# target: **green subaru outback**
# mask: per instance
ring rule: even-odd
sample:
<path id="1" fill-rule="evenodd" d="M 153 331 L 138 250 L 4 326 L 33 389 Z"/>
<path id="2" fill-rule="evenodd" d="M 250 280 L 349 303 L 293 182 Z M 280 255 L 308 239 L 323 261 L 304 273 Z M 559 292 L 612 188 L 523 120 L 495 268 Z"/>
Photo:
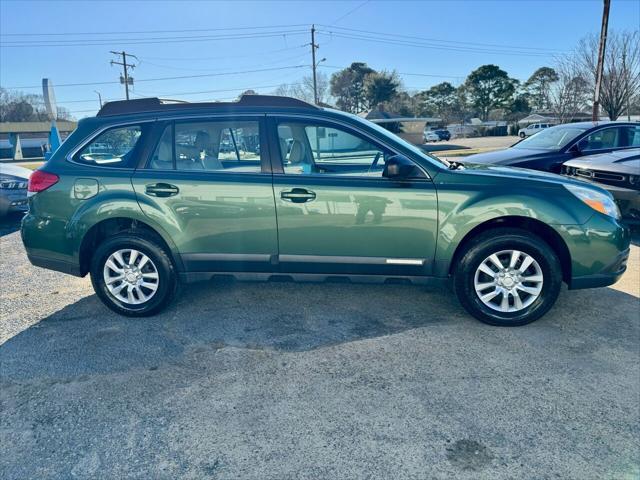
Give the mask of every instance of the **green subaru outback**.
<path id="1" fill-rule="evenodd" d="M 522 325 L 541 317 L 555 303 L 563 281 L 572 289 L 607 286 L 618 280 L 625 270 L 629 249 L 629 235 L 619 222 L 619 211 L 608 192 L 577 180 L 521 169 L 451 163 L 428 155 L 380 127 L 351 114 L 319 108 L 291 98 L 250 95 L 234 103 L 191 104 L 149 99 L 107 103 L 94 118 L 85 118 L 49 161 L 32 175 L 29 185 L 29 211 L 22 223 L 22 238 L 32 264 L 80 276 L 90 274 L 96 293 L 107 306 L 122 315 L 141 316 L 158 313 L 172 301 L 181 283 L 210 279 L 219 275 L 266 280 L 281 277 L 308 282 L 338 278 L 369 282 L 397 281 L 418 283 L 451 278 L 460 303 L 476 318 L 492 325 Z"/>

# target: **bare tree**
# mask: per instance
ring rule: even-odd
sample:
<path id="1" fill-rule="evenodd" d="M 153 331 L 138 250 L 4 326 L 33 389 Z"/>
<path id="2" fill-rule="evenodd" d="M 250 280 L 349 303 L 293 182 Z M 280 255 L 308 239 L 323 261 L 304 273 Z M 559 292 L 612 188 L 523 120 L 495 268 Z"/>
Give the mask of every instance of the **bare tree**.
<path id="1" fill-rule="evenodd" d="M 280 96 L 286 96 L 296 98 L 310 103 L 314 102 L 313 80 L 312 76 L 304 76 L 298 83 L 290 84 L 283 84 L 276 88 L 273 94 Z M 327 75 L 321 72 L 317 72 L 317 82 L 318 98 L 320 103 L 326 103 L 329 99 L 329 90 L 330 84 Z"/>
<path id="2" fill-rule="evenodd" d="M 640 94 L 640 37 L 637 31 L 633 32 L 610 33 L 607 38 L 607 48 L 605 53 L 604 68 L 600 97 L 601 105 L 611 120 L 615 120 L 626 111 L 634 103 L 634 99 Z M 588 80 L 590 87 L 594 89 L 598 50 L 598 37 L 592 34 L 581 40 L 577 49 L 576 60 L 583 73 L 583 77 Z"/>
<path id="3" fill-rule="evenodd" d="M 560 123 L 568 122 L 578 114 L 583 112 L 588 108 L 591 92 L 593 91 L 574 57 L 566 56 L 558 59 L 555 68 L 557 79 L 551 86 L 549 96 L 550 103 L 553 111 Z"/>

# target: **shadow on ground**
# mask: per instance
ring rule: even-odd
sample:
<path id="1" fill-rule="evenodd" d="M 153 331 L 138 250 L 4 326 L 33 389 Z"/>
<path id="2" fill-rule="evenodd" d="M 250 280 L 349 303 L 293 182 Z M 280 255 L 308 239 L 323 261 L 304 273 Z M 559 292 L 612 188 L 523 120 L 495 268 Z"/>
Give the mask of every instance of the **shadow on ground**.
<path id="1" fill-rule="evenodd" d="M 465 321 L 465 314 L 445 287 L 434 287 L 427 296 L 422 287 L 396 285 L 374 286 L 369 285 L 272 283 L 240 283 L 222 280 L 201 284 L 185 285 L 177 303 L 160 315 L 139 319 L 122 317 L 105 308 L 94 294 L 64 308 L 6 342 L 0 349 L 3 377 L 26 378 L 43 375 L 56 377 L 97 372 L 107 372 L 154 366 L 180 356 L 190 348 L 228 346 L 258 350 L 303 351 L 401 332 L 410 329 L 457 321 Z"/>
<path id="2" fill-rule="evenodd" d="M 234 347 L 255 350 L 299 352 L 398 333 L 414 329 L 435 327 L 447 324 L 479 331 L 505 330 L 484 325 L 470 317 L 459 305 L 453 293 L 445 287 L 431 287 L 426 293 L 423 287 L 391 285 L 299 284 L 286 282 L 268 283 L 241 283 L 217 281 L 184 286 L 178 301 L 168 310 L 157 316 L 139 319 L 122 317 L 106 309 L 94 294 L 66 307 L 17 335 L 0 347 L 1 378 L 14 380 L 38 377 L 64 377 L 154 367 L 177 359 L 191 349 Z M 624 331 L 638 326 L 629 324 L 629 315 L 638 305 L 638 298 L 612 289 L 563 292 L 555 309 L 543 319 L 524 328 L 508 330 L 517 335 L 530 336 L 531 342 L 553 324 L 564 323 L 563 328 L 572 324 L 571 319 L 577 320 L 581 330 L 587 326 L 594 333 L 622 342 L 629 337 Z M 553 338 L 553 342 L 571 339 Z"/>
<path id="3" fill-rule="evenodd" d="M 506 329 L 487 326 L 468 317 L 446 289 L 388 285 L 297 284 L 291 283 L 249 284 L 214 282 L 186 287 L 178 302 L 164 314 L 144 319 L 124 318 L 111 313 L 92 294 L 46 318 L 0 345 L 0 403 L 2 410 L 0 473 L 1 478 L 372 478 L 515 478 L 620 478 L 637 471 L 638 416 L 634 401 L 638 394 L 638 298 L 612 289 L 562 293 L 556 308 L 544 318 L 526 327 Z"/>
<path id="4" fill-rule="evenodd" d="M 16 231 L 20 229 L 20 223 L 24 213 L 12 213 L 5 216 L 4 217 L 0 216 L 0 237 L 7 235 Z"/>

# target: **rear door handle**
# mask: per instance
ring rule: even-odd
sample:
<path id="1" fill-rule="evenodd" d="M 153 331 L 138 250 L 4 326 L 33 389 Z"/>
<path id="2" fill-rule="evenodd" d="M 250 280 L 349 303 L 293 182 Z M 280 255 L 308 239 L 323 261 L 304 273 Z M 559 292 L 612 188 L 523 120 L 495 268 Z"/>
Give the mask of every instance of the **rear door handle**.
<path id="1" fill-rule="evenodd" d="M 163 183 L 152 184 L 146 185 L 145 192 L 148 195 L 158 197 L 168 197 L 173 196 L 179 193 L 179 188 L 174 185 Z"/>
<path id="2" fill-rule="evenodd" d="M 316 196 L 315 192 L 311 191 L 301 188 L 293 188 L 292 190 L 286 191 L 282 191 L 280 195 L 283 200 L 288 201 L 295 203 L 303 203 L 315 200 Z"/>

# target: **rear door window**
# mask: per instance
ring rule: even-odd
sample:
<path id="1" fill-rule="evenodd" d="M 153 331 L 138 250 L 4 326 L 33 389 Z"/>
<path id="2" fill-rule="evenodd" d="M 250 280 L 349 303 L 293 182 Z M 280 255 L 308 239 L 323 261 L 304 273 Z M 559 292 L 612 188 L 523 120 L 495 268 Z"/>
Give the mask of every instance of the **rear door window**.
<path id="1" fill-rule="evenodd" d="M 135 159 L 141 148 L 142 140 L 151 126 L 147 124 L 133 125 L 112 128 L 105 131 L 100 134 L 86 145 L 73 157 L 74 161 L 81 163 L 114 168 L 130 167 L 135 164 Z"/>
<path id="2" fill-rule="evenodd" d="M 225 173 L 262 173 L 262 159 L 260 144 L 261 130 L 259 121 L 214 120 L 216 121 L 178 122 L 166 127 L 156 147 L 149 164 L 149 168 L 158 169 L 195 170 Z"/>
<path id="3" fill-rule="evenodd" d="M 640 126 L 627 126 L 625 127 L 621 127 L 621 136 L 622 146 L 629 147 L 640 147 Z"/>

